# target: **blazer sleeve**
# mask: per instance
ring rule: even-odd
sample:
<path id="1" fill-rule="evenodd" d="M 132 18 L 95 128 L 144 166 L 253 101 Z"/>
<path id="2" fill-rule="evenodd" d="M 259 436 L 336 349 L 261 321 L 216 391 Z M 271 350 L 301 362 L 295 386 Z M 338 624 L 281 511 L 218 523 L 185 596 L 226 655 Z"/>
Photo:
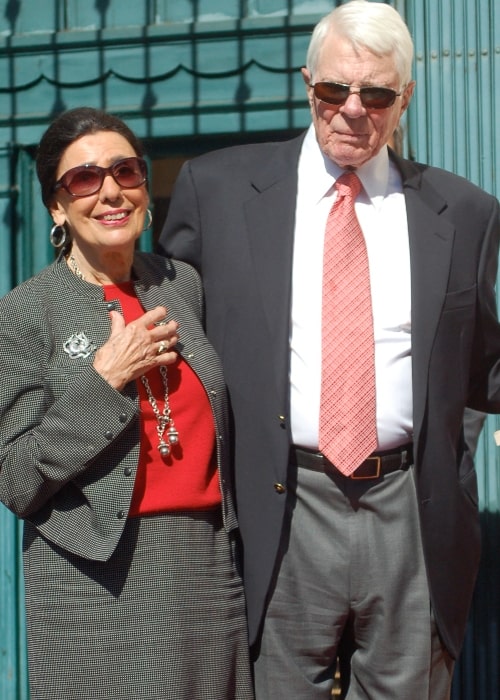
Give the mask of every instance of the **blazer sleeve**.
<path id="1" fill-rule="evenodd" d="M 469 406 L 481 411 L 498 413 L 500 409 L 500 327 L 499 323 L 495 288 L 497 280 L 499 247 L 500 239 L 500 207 L 499 202 L 491 196 L 492 205 L 489 210 L 490 214 L 487 221 L 479 260 L 478 279 L 478 315 L 477 330 L 472 355 L 471 365 Z"/>
<path id="2" fill-rule="evenodd" d="M 126 428 L 136 413 L 135 403 L 130 398 L 114 390 L 92 367 L 92 356 L 84 361 L 74 361 L 70 370 L 51 360 L 54 350 L 52 335 L 56 332 L 47 321 L 45 308 L 36 299 L 11 293 L 0 302 L 0 375 L 3 379 L 0 394 L 0 500 L 19 517 L 27 517 L 43 508 L 53 496 L 69 482 L 79 478 L 84 482 L 92 480 L 92 466 L 95 460 L 106 451 Z"/>

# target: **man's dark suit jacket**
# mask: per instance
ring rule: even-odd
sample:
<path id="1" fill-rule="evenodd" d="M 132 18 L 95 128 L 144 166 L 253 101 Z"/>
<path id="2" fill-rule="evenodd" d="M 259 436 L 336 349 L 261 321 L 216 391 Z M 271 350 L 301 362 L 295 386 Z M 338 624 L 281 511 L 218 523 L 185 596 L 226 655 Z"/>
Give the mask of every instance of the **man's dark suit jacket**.
<path id="1" fill-rule="evenodd" d="M 244 568 L 251 643 L 258 637 L 275 570 L 278 547 L 284 523 L 286 487 L 294 476 L 289 464 L 290 437 L 289 416 L 289 354 L 291 281 L 298 160 L 303 136 L 287 142 L 236 147 L 204 155 L 182 166 L 160 242 L 162 253 L 191 262 L 202 274 L 205 292 L 207 334 L 222 359 L 234 417 L 235 441 L 235 476 L 238 512 L 244 547 Z M 463 415 L 466 404 L 483 411 L 500 412 L 500 330 L 496 314 L 495 291 L 500 226 L 498 201 L 459 176 L 401 159 L 391 154 L 402 174 L 408 221 L 411 264 L 414 451 L 422 536 L 433 607 L 441 637 L 452 655 L 456 658 L 462 642 L 480 555 L 477 484 L 473 461 L 463 439 Z"/>

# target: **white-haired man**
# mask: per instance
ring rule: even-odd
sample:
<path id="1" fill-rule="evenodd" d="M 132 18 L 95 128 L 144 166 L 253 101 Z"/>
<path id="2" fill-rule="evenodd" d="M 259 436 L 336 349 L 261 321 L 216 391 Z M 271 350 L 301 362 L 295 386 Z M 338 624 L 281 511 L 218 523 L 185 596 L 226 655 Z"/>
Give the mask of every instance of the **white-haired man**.
<path id="1" fill-rule="evenodd" d="M 257 700 L 327 700 L 331 693 L 334 664 L 343 638 L 351 637 L 350 700 L 442 700 L 449 699 L 453 665 L 461 646 L 479 559 L 479 531 L 475 470 L 463 433 L 464 406 L 491 412 L 500 412 L 500 334 L 494 298 L 500 225 L 497 200 L 456 175 L 402 159 L 386 147 L 413 95 L 411 37 L 399 14 L 389 4 L 353 0 L 332 11 L 314 29 L 303 74 L 313 122 L 305 135 L 291 141 L 231 148 L 194 159 L 181 170 L 160 244 L 165 253 L 192 262 L 202 274 L 205 289 L 207 334 L 221 356 L 233 410 L 235 472 L 251 642 L 254 650 Z M 354 282 L 333 264 L 354 237 L 365 266 Z M 355 218 L 347 212 L 350 187 L 361 187 L 355 198 Z M 345 336 L 345 356 L 330 356 Z M 336 243 L 337 229 L 348 230 L 347 243 Z M 355 415 L 347 405 L 361 387 Z M 331 337 L 326 334 L 326 319 L 337 325 Z"/>

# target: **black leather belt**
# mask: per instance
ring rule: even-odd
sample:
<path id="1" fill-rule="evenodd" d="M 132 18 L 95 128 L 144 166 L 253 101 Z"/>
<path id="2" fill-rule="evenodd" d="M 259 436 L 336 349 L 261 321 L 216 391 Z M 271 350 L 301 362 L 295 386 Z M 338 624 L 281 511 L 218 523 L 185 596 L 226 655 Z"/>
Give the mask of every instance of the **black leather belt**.
<path id="1" fill-rule="evenodd" d="M 374 453 L 363 462 L 349 477 L 344 477 L 351 479 L 377 479 L 384 475 L 401 469 L 403 470 L 409 467 L 413 462 L 413 445 L 410 443 L 394 449 L 380 452 Z M 315 471 L 326 472 L 335 470 L 339 474 L 334 465 L 320 452 L 294 446 L 292 446 L 292 452 L 299 467 Z"/>

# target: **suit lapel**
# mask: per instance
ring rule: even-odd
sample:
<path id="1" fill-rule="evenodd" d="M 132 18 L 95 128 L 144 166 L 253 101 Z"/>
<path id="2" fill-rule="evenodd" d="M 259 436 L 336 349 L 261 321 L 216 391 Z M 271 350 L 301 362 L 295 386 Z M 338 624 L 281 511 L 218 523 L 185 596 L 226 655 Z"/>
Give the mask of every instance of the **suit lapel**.
<path id="1" fill-rule="evenodd" d="M 199 343 L 205 344 L 205 338 L 200 321 L 191 307 L 184 297 L 179 294 L 168 275 L 165 276 L 160 268 L 147 267 L 140 256 L 136 256 L 134 263 L 134 268 L 138 273 L 139 282 L 136 286 L 136 291 L 145 309 L 149 310 L 160 305 L 167 305 L 167 320 L 181 320 L 182 332 L 178 347 L 182 356 L 188 359 L 198 373 L 198 357 L 197 353 L 193 364 L 191 356 L 198 347 Z M 202 366 L 200 374 L 204 376 L 203 368 Z"/>
<path id="2" fill-rule="evenodd" d="M 414 412 L 414 435 L 417 442 L 425 410 L 428 374 L 431 353 L 445 298 L 449 276 L 454 238 L 454 227 L 441 215 L 447 208 L 446 200 L 426 181 L 425 172 L 421 166 L 395 158 L 402 173 L 408 223 L 411 269 L 413 398 Z"/>
<path id="3" fill-rule="evenodd" d="M 181 328 L 180 339 L 177 348 L 180 354 L 184 359 L 195 371 L 208 393 L 218 370 L 218 364 L 212 357 L 213 349 L 207 342 L 201 323 L 189 302 L 180 293 L 161 267 L 156 268 L 145 265 L 141 256 L 136 256 L 134 263 L 134 268 L 138 273 L 139 281 L 136 285 L 136 291 L 141 302 L 147 311 L 160 305 L 167 305 L 167 320 L 180 320 Z M 221 410 L 221 401 L 213 401 L 217 411 Z"/>
<path id="4" fill-rule="evenodd" d="M 291 287 L 296 194 L 297 190 L 297 165 L 303 137 L 279 144 L 267 164 L 251 182 L 256 193 L 254 198 L 246 202 L 244 211 L 256 285 L 259 291 L 273 355 L 279 384 L 288 366 Z"/>

